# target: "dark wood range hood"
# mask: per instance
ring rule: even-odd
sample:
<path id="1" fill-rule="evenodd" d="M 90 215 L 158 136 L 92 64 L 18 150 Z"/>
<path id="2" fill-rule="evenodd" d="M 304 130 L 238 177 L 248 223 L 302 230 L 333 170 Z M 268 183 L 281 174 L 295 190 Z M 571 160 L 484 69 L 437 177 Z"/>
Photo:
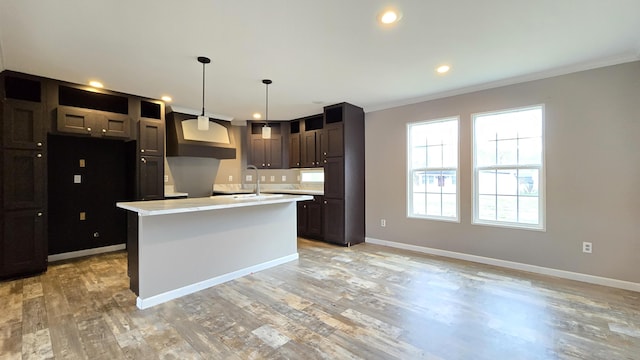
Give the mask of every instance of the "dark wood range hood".
<path id="1" fill-rule="evenodd" d="M 197 121 L 194 115 L 175 112 L 169 112 L 166 116 L 166 122 L 167 126 L 166 131 L 166 157 L 176 157 L 180 156 L 189 157 L 198 157 L 222 159 L 236 159 L 236 144 L 235 139 L 231 130 L 231 124 L 227 121 L 217 119 L 209 118 L 209 131 L 201 131 L 196 128 Z"/>

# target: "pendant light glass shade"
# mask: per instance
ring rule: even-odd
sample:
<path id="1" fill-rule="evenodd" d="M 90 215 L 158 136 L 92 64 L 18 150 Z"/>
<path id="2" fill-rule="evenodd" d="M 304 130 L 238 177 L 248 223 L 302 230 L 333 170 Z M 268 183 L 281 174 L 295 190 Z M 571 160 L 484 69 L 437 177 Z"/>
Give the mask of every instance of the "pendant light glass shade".
<path id="1" fill-rule="evenodd" d="M 209 118 L 205 116 L 200 115 L 197 119 L 198 120 L 197 124 L 197 128 L 198 130 L 207 131 L 209 130 Z"/>
<path id="2" fill-rule="evenodd" d="M 205 64 L 212 62 L 209 58 L 201 56 L 197 58 L 199 62 L 203 64 L 203 68 L 202 91 L 202 112 L 200 116 L 198 116 L 197 129 L 203 131 L 209 131 L 209 118 L 205 116 Z"/>
<path id="3" fill-rule="evenodd" d="M 265 139 L 271 139 L 271 127 L 265 124 L 262 129 L 262 138 Z"/>
<path id="4" fill-rule="evenodd" d="M 266 87 L 266 103 L 265 120 L 265 124 L 262 129 L 262 133 L 261 135 L 262 139 L 271 139 L 271 127 L 269 127 L 268 122 L 268 87 L 272 82 L 272 80 L 267 79 L 263 79 L 262 82 Z"/>

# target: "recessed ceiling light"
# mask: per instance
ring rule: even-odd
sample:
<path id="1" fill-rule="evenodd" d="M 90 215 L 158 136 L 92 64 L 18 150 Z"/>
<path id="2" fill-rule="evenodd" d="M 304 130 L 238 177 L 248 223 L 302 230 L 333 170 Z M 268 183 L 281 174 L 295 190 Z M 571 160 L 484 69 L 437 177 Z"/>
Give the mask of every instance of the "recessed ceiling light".
<path id="1" fill-rule="evenodd" d="M 104 86 L 101 82 L 95 81 L 91 81 L 90 80 L 89 85 L 95 88 L 103 88 Z"/>
<path id="2" fill-rule="evenodd" d="M 399 21 L 401 17 L 399 12 L 395 10 L 386 10 L 381 13 L 379 17 L 379 21 L 383 24 L 387 25 L 395 23 Z"/>
<path id="3" fill-rule="evenodd" d="M 439 73 L 442 74 L 446 73 L 450 70 L 450 66 L 448 65 L 441 65 L 435 70 Z"/>
<path id="4" fill-rule="evenodd" d="M 254 119 L 261 119 L 261 114 L 259 113 L 254 113 L 253 116 Z"/>
<path id="5" fill-rule="evenodd" d="M 171 102 L 172 100 L 173 99 L 169 96 L 162 96 L 161 99 L 162 100 L 166 102 Z"/>

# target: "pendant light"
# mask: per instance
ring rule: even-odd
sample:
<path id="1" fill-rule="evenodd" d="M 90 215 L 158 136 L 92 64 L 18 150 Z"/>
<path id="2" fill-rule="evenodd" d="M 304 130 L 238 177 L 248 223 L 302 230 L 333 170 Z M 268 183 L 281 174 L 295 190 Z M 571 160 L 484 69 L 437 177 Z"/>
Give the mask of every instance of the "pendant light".
<path id="1" fill-rule="evenodd" d="M 205 65 L 211 62 L 209 58 L 201 56 L 197 58 L 198 62 L 202 63 L 203 67 L 202 93 L 202 112 L 200 116 L 198 116 L 197 128 L 198 130 L 207 131 L 209 130 L 209 118 L 205 116 Z"/>
<path id="2" fill-rule="evenodd" d="M 262 129 L 262 138 L 265 139 L 271 139 L 271 127 L 268 126 L 268 87 L 272 82 L 272 80 L 267 79 L 263 79 L 262 82 L 266 87 L 266 103 L 265 120 L 265 124 Z"/>

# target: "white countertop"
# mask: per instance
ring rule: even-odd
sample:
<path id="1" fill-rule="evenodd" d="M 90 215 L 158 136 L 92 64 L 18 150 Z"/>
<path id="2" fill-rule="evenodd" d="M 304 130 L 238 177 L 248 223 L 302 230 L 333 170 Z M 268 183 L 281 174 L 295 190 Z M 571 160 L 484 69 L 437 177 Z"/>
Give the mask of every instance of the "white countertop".
<path id="1" fill-rule="evenodd" d="M 313 198 L 308 195 L 288 195 L 270 196 L 258 198 L 254 197 L 249 197 L 239 198 L 233 195 L 220 195 L 210 197 L 162 200 L 127 202 L 120 202 L 116 203 L 117 207 L 138 213 L 139 216 L 149 216 L 212 210 L 241 207 L 273 204 L 299 201 L 312 200 Z"/>

